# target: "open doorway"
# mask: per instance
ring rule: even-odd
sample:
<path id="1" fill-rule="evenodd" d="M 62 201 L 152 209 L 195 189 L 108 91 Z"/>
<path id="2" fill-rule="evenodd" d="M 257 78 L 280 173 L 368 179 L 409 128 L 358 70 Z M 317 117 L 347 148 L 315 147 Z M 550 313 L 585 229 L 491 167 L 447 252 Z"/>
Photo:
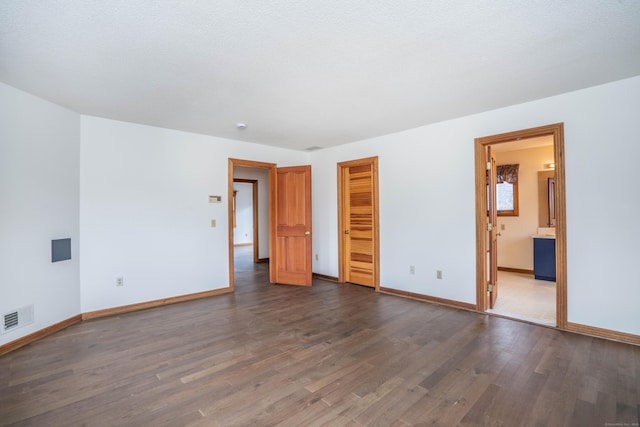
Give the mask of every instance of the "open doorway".
<path id="1" fill-rule="evenodd" d="M 234 177 L 240 172 L 234 169 L 233 214 L 232 218 L 234 239 L 233 243 L 234 247 L 234 269 L 236 274 L 240 271 L 247 271 L 255 269 L 253 264 L 258 263 L 259 255 L 259 223 L 260 211 L 262 210 L 264 214 L 268 214 L 268 206 L 264 205 L 260 210 L 258 185 L 260 180 L 256 179 L 237 178 Z M 268 175 L 264 176 L 265 185 L 267 185 Z"/>
<path id="2" fill-rule="evenodd" d="M 555 178 L 554 144 L 552 135 L 541 136 L 489 146 L 496 161 L 496 192 L 497 282 L 499 286 L 499 294 L 488 311 L 507 316 L 552 326 L 556 326 L 555 238 L 555 217 L 550 209 L 554 204 L 554 192 L 549 192 L 549 181 Z M 544 245 L 548 253 L 536 252 L 533 248 Z M 548 262 L 549 266 L 541 265 L 542 261 Z M 545 261 L 539 258 L 546 255 Z"/>
<path id="3" fill-rule="evenodd" d="M 241 172 L 234 170 L 233 212 L 234 246 L 250 246 L 250 250 L 246 250 L 252 254 L 254 263 L 259 262 L 260 246 L 260 217 L 268 214 L 268 200 L 262 200 L 262 205 L 260 202 L 259 193 L 259 184 L 262 184 L 263 190 L 268 186 L 268 175 L 265 170 L 265 175 L 262 180 L 256 179 L 236 178 L 235 175 Z M 263 237 L 268 239 L 268 233 Z"/>
<path id="4" fill-rule="evenodd" d="M 235 159 L 230 159 L 229 164 L 230 225 L 229 230 L 229 264 L 230 286 L 235 290 L 236 278 L 239 274 L 254 274 L 258 269 L 269 270 L 269 259 L 271 251 L 272 241 L 271 231 L 272 227 L 271 204 L 273 175 L 276 169 L 275 164 Z"/>
<path id="5" fill-rule="evenodd" d="M 557 124 L 476 139 L 476 187 L 477 305 L 479 311 L 485 311 L 552 326 L 566 327 L 566 243 L 563 124 Z M 541 253 L 545 258 L 545 264 L 541 270 Z"/>
<path id="6" fill-rule="evenodd" d="M 233 223 L 235 214 L 234 183 L 235 175 L 242 168 L 266 170 L 268 175 L 268 191 L 257 193 L 267 194 L 268 204 L 268 214 L 258 216 L 258 218 L 268 216 L 266 227 L 255 227 L 265 231 L 264 237 L 259 238 L 260 245 L 267 241 L 268 251 L 268 283 L 307 286 L 312 286 L 311 227 L 311 165 L 292 166 L 277 168 L 276 164 L 228 158 L 228 210 L 229 286 L 231 290 L 235 290 L 235 260 L 234 229 Z"/>

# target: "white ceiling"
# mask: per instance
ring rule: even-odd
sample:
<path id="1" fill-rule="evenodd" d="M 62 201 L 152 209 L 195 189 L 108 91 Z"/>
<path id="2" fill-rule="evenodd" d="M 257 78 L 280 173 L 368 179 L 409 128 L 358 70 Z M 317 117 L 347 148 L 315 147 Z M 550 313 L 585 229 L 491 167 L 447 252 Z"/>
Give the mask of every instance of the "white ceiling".
<path id="1" fill-rule="evenodd" d="M 547 135 L 545 136 L 528 138 L 526 139 L 520 139 L 509 142 L 494 144 L 491 147 L 493 152 L 505 152 L 526 150 L 536 148 L 553 145 L 554 141 L 553 135 Z"/>
<path id="2" fill-rule="evenodd" d="M 296 149 L 333 146 L 570 91 L 640 74 L 640 0 L 319 0 L 311 1 L 289 0 L 1 0 L 0 5 L 0 81 L 84 114 Z M 237 122 L 248 123 L 244 132 L 235 128 Z"/>

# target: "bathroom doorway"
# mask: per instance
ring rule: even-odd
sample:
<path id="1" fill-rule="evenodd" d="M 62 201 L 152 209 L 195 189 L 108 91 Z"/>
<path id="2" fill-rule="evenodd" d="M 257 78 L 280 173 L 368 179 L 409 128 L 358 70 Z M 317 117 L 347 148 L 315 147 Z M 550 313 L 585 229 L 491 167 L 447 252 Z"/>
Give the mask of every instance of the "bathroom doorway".
<path id="1" fill-rule="evenodd" d="M 566 323 L 566 236 L 565 212 L 563 124 L 546 126 L 476 139 L 476 229 L 477 263 L 477 302 L 478 310 L 552 326 L 564 327 Z M 537 274 L 533 259 L 540 259 L 536 243 L 548 244 L 555 244 L 550 250 L 554 267 L 553 276 Z M 545 197 L 538 183 L 543 176 L 553 177 L 552 198 L 548 195 L 549 187 L 545 180 L 546 203 L 542 203 Z M 490 208 L 492 203 L 496 204 L 497 216 L 492 217 Z M 555 208 L 550 216 L 549 204 Z M 495 157 L 495 164 L 491 165 L 491 157 Z M 551 215 L 556 226 L 551 226 Z M 489 173 L 492 166 L 498 170 Z"/>

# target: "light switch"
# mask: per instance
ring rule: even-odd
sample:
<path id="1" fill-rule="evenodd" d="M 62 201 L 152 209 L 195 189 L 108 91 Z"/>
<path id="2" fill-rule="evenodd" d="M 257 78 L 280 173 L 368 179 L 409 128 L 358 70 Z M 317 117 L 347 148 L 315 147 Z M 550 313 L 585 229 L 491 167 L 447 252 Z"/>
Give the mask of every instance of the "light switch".
<path id="1" fill-rule="evenodd" d="M 217 220 L 213 219 L 211 221 L 211 227 L 214 228 L 216 227 L 216 221 Z"/>
<path id="2" fill-rule="evenodd" d="M 222 196 L 210 195 L 209 198 L 209 203 L 221 203 L 222 199 Z"/>

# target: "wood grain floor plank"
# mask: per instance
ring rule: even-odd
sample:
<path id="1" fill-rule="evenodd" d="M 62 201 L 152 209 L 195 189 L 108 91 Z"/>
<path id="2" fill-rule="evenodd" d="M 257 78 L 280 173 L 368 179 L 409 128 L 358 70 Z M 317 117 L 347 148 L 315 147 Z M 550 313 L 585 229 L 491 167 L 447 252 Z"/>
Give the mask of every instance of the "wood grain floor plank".
<path id="1" fill-rule="evenodd" d="M 398 389 L 406 380 L 394 376 L 382 384 L 374 391 L 362 397 L 352 401 L 352 404 L 344 405 L 345 400 L 340 401 L 339 403 L 344 409 L 339 414 L 339 419 L 349 419 L 356 423 L 355 419 L 361 414 L 373 406 L 377 406 L 381 402 L 382 402 L 394 391 Z M 344 425 L 350 424 L 352 422 L 349 422 Z"/>
<path id="2" fill-rule="evenodd" d="M 429 394 L 415 404 L 402 415 L 401 419 L 410 424 L 425 422 L 441 423 L 443 425 L 457 425 L 473 404 L 477 401 L 485 390 L 493 381 L 511 355 L 491 347 L 483 346 L 477 346 L 468 355 L 455 369 L 451 369 L 443 379 L 430 390 Z"/>
<path id="3" fill-rule="evenodd" d="M 255 264 L 240 255 L 234 293 L 81 322 L 0 357 L 0 425 L 5 426 L 265 426 L 412 426 L 425 425 L 514 426 L 598 426 L 640 422 L 640 347 L 575 334 L 374 292 L 371 288 L 333 283 L 315 279 L 312 288 L 268 285 L 268 264 Z"/>
<path id="4" fill-rule="evenodd" d="M 388 425 L 399 419 L 401 414 L 423 396 L 427 394 L 427 390 L 423 388 L 419 385 L 423 378 L 419 376 L 415 376 L 404 381 L 388 394 L 384 400 L 380 400 L 377 405 L 372 405 L 353 419 L 362 425 L 383 426 Z"/>

